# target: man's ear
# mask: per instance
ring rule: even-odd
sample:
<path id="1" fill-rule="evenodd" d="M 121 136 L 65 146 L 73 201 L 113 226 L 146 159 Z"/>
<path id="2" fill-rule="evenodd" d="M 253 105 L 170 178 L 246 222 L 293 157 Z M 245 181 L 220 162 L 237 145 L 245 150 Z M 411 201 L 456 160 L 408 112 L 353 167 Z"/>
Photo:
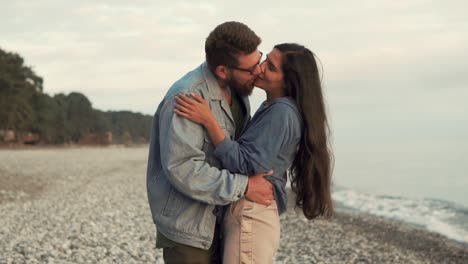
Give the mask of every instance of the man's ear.
<path id="1" fill-rule="evenodd" d="M 228 76 L 228 68 L 226 66 L 220 65 L 216 67 L 216 75 L 222 80 L 226 80 Z"/>

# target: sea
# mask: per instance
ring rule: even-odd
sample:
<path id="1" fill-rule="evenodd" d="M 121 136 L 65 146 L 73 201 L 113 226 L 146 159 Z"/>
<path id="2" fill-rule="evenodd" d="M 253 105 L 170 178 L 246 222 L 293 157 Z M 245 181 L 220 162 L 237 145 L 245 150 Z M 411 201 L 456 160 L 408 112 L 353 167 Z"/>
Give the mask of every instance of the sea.
<path id="1" fill-rule="evenodd" d="M 335 157 L 333 180 L 334 184 L 332 196 L 339 208 L 363 213 L 403 222 L 440 234 L 459 242 L 468 244 L 468 141 L 450 140 L 428 141 L 372 144 L 363 142 L 351 144 L 335 144 L 333 148 Z"/>
<path id="2" fill-rule="evenodd" d="M 354 112 L 344 114 L 335 109 L 332 129 L 331 146 L 334 157 L 333 182 L 333 191 L 332 196 L 337 205 L 337 210 L 350 210 L 403 222 L 442 235 L 459 242 L 468 244 L 468 121 L 461 108 L 453 116 L 437 112 L 441 109 L 434 108 L 435 113 L 429 112 L 429 119 L 414 119 L 415 115 L 394 117 L 389 115 L 384 118 L 364 122 L 361 116 L 366 116 L 366 112 L 358 115 Z M 263 97 L 256 88 L 252 102 L 253 110 Z M 379 116 L 370 109 L 369 116 Z M 442 119 L 433 117 L 432 115 L 441 115 Z"/>

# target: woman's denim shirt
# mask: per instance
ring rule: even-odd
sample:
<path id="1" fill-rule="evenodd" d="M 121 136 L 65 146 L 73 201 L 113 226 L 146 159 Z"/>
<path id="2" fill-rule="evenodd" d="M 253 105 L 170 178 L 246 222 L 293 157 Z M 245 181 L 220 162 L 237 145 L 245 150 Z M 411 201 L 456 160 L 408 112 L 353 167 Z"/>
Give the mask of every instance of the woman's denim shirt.
<path id="1" fill-rule="evenodd" d="M 293 99 L 289 97 L 284 97 L 273 100 L 268 106 L 265 102 L 259 108 L 241 136 L 237 142 L 230 139 L 226 138 L 216 147 L 215 154 L 222 162 L 223 167 L 230 171 L 250 175 L 266 172 L 273 168 L 274 174 L 265 178 L 272 182 L 274 189 L 275 199 L 278 206 L 278 210 L 280 214 L 286 211 L 287 205 L 287 196 L 285 188 L 287 180 L 287 170 L 292 164 L 296 155 L 302 132 L 302 119 L 297 107 Z"/>
<path id="2" fill-rule="evenodd" d="M 205 62 L 173 84 L 156 111 L 153 122 L 147 173 L 147 193 L 154 223 L 159 232 L 173 241 L 199 248 L 208 249 L 212 243 L 216 220 L 215 205 L 226 205 L 243 197 L 248 180 L 247 176 L 231 172 L 221 167 L 221 162 L 214 156 L 214 147 L 203 127 L 187 119 L 174 115 L 175 95 L 182 93 L 188 93 L 193 92 L 201 95 L 209 104 L 211 109 L 221 126 L 227 138 L 232 138 L 235 133 L 234 121 L 229 106 L 224 99 L 216 80 Z M 245 96 L 243 101 L 247 110 L 245 120 L 249 120 L 250 107 L 248 100 Z"/>

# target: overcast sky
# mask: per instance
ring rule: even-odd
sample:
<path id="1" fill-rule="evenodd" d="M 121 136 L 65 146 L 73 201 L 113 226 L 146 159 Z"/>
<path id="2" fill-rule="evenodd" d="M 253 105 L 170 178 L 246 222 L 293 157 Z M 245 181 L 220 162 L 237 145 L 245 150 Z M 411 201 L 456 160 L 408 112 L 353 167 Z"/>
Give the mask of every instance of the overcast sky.
<path id="1" fill-rule="evenodd" d="M 406 151 L 402 147 L 424 149 L 434 141 L 467 162 L 468 138 L 468 20 L 466 14 L 468 2 L 464 0 L 427 0 L 295 1 L 188 1 L 67 1 L 61 0 L 21 1 L 0 0 L 0 47 L 8 51 L 18 52 L 45 82 L 44 91 L 49 94 L 77 91 L 85 94 L 98 110 L 129 110 L 152 115 L 169 86 L 185 73 L 200 64 L 204 58 L 204 40 L 213 28 L 224 21 L 235 20 L 248 24 L 263 40 L 261 50 L 269 52 L 274 44 L 285 42 L 297 42 L 305 45 L 317 54 L 323 66 L 324 86 L 328 104 L 337 158 L 337 172 L 344 175 L 346 168 L 338 162 L 340 157 L 347 162 L 363 148 L 390 151 L 390 145 L 399 151 Z M 264 94 L 257 90 L 251 99 L 254 110 L 264 98 Z"/>

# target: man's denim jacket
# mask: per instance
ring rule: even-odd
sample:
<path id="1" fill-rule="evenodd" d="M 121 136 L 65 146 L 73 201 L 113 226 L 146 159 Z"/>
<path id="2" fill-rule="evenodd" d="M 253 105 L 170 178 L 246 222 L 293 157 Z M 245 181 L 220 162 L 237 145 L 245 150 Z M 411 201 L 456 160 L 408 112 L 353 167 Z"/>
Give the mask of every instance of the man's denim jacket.
<path id="1" fill-rule="evenodd" d="M 205 129 L 201 126 L 189 120 L 174 114 L 175 96 L 180 93 L 188 93 L 193 92 L 202 96 L 209 104 L 212 111 L 227 137 L 233 138 L 235 131 L 235 126 L 229 106 L 223 97 L 217 81 L 205 62 L 173 84 L 158 108 L 154 116 L 147 171 L 147 193 L 154 223 L 159 232 L 173 241 L 199 248 L 208 249 L 212 244 L 216 220 L 215 205 L 225 205 L 240 199 L 244 194 L 248 180 L 247 176 L 239 174 L 234 174 L 220 167 L 220 162 L 214 155 L 214 147 Z M 248 97 L 241 98 L 246 106 L 246 123 L 249 119 L 250 111 Z"/>

